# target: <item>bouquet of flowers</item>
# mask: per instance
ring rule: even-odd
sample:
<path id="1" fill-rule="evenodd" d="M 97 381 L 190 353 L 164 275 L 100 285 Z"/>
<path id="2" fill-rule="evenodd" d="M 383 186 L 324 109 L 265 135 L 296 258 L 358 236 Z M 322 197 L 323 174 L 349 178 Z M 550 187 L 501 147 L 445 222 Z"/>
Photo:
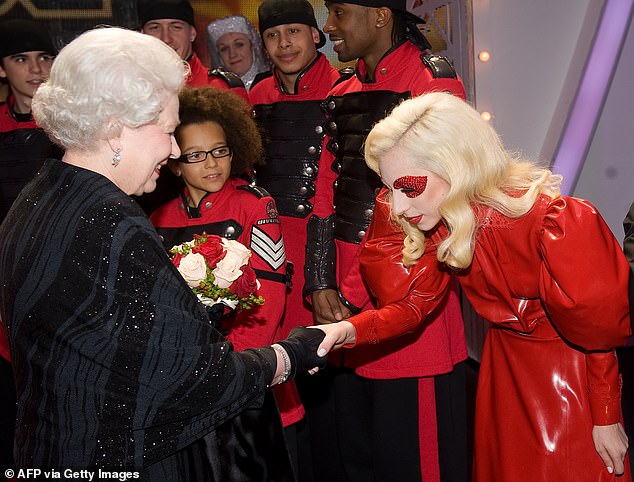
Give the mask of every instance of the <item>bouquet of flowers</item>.
<path id="1" fill-rule="evenodd" d="M 263 297 L 257 295 L 257 291 L 260 285 L 255 273 L 249 262 L 251 251 L 239 242 L 214 235 L 203 234 L 195 235 L 193 240 L 173 247 L 170 251 L 172 262 L 203 304 L 210 307 L 220 302 L 232 309 L 238 308 L 247 309 L 264 303 Z"/>

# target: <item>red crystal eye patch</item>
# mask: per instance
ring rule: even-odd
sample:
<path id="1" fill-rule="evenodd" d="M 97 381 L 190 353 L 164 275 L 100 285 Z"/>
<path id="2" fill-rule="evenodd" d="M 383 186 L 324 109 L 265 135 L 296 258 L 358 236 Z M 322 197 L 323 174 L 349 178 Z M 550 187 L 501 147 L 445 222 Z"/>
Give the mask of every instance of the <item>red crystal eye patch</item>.
<path id="1" fill-rule="evenodd" d="M 408 198 L 414 198 L 419 196 L 425 191 L 427 184 L 428 176 L 404 176 L 395 180 L 393 184 L 393 188 L 401 190 Z"/>

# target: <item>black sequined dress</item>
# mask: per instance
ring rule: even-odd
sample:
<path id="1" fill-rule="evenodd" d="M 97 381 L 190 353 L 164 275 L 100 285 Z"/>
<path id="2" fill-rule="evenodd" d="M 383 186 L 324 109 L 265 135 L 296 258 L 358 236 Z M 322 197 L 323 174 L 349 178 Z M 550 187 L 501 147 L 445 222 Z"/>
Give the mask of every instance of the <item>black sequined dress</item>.
<path id="1" fill-rule="evenodd" d="M 276 356 L 270 348 L 247 350 L 237 353 L 211 325 L 204 310 L 168 258 L 156 232 L 138 204 L 101 175 L 51 159 L 22 192 L 0 228 L 0 303 L 2 319 L 6 322 L 16 378 L 18 405 L 15 449 L 17 467 L 28 468 L 140 470 L 142 480 L 178 482 L 182 481 L 210 480 L 201 437 L 243 410 L 261 406 L 274 370 Z M 278 480 L 274 473 L 268 480 Z"/>

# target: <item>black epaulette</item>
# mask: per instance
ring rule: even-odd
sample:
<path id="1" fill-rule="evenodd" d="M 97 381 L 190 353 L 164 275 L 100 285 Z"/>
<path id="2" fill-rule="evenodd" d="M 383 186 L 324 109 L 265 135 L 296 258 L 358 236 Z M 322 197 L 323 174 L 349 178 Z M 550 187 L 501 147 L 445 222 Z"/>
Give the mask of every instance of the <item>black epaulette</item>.
<path id="1" fill-rule="evenodd" d="M 241 185 L 237 186 L 237 189 L 246 191 L 254 195 L 259 199 L 266 197 L 270 197 L 270 194 L 263 188 L 259 186 L 251 184 L 246 185 Z"/>
<path id="2" fill-rule="evenodd" d="M 333 87 L 350 78 L 354 75 L 355 75 L 355 68 L 350 66 L 338 70 L 340 76 L 337 80 L 333 85 L 332 87 Z"/>
<path id="3" fill-rule="evenodd" d="M 251 85 L 251 89 L 258 83 L 263 80 L 272 76 L 273 75 L 272 71 L 264 71 L 266 72 L 261 72 L 256 75 Z"/>
<path id="4" fill-rule="evenodd" d="M 446 56 L 430 55 L 421 54 L 421 59 L 424 65 L 431 70 L 434 78 L 448 78 L 457 79 L 457 74 L 451 61 Z"/>
<path id="5" fill-rule="evenodd" d="M 244 87 L 243 83 L 239 76 L 221 67 L 216 68 L 208 70 L 208 76 L 211 77 L 213 76 L 222 78 L 228 84 L 229 88 L 235 88 Z"/>

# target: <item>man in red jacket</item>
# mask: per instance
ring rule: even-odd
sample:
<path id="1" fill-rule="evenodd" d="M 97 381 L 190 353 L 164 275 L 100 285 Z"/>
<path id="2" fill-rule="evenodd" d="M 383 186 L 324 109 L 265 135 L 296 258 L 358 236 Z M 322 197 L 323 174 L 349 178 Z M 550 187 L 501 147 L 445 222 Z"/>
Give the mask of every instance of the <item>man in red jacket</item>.
<path id="1" fill-rule="evenodd" d="M 339 60 L 345 62 L 357 59 L 354 76 L 336 85 L 324 104 L 329 116 L 327 135 L 322 148 L 313 212 L 308 222 L 305 295 L 311 299 L 317 324 L 337 322 L 352 313 L 371 308 L 373 304 L 361 277 L 354 283 L 341 284 L 348 274 L 358 269 L 358 253 L 373 212 L 375 196 L 382 184 L 378 176 L 367 167 L 362 155 L 365 137 L 375 122 L 383 118 L 399 101 L 431 91 L 447 91 L 465 99 L 464 87 L 448 58 L 428 54 L 431 47 L 417 26 L 424 22 L 407 11 L 404 0 L 352 0 L 345 3 L 327 1 L 328 17 L 323 29 L 333 43 Z M 333 391 L 336 402 L 335 434 L 347 480 L 464 481 L 468 476 L 466 410 L 464 381 L 466 352 L 460 307 L 456 293 L 452 292 L 431 324 L 390 342 L 347 350 L 330 358 L 334 373 Z"/>
<path id="2" fill-rule="evenodd" d="M 138 14 L 142 32 L 160 39 L 171 47 L 189 64 L 190 72 L 187 84 L 193 87 L 199 87 L 208 85 L 220 88 L 229 88 L 244 99 L 248 100 L 245 88 L 239 77 L 232 73 L 223 69 L 210 69 L 203 65 L 193 49 L 193 43 L 197 35 L 195 26 L 193 9 L 188 0 L 140 0 L 138 4 Z"/>
<path id="3" fill-rule="evenodd" d="M 335 82 L 340 79 L 340 74 L 318 49 L 325 44 L 325 36 L 318 28 L 311 4 L 306 0 L 265 0 L 259 7 L 259 27 L 265 48 L 274 66 L 273 71 L 256 77 L 249 93 L 250 103 L 254 106 L 255 118 L 264 135 L 266 154 L 266 164 L 256 167 L 256 183 L 267 190 L 275 200 L 279 215 L 288 260 L 294 267 L 292 285 L 287 295 L 286 309 L 278 336 L 284 338 L 294 326 L 312 324 L 312 312 L 302 296 L 307 221 L 312 212 L 314 203 L 315 181 L 319 167 L 319 150 L 325 134 L 326 113 L 319 106 Z M 297 469 L 299 480 L 312 480 L 312 465 L 331 467 L 334 463 L 330 456 L 321 452 L 313 455 L 329 460 L 327 464 L 313 464 L 309 444 L 306 440 L 310 431 L 324 431 L 320 421 L 312 417 L 311 404 L 314 396 L 301 388 L 307 386 L 320 397 L 319 383 L 297 381 L 302 400 L 306 406 L 306 420 L 299 422 L 304 416 L 304 408 L 300 401 L 294 384 L 288 383 L 275 387 L 275 394 L 280 408 L 289 447 Z"/>

